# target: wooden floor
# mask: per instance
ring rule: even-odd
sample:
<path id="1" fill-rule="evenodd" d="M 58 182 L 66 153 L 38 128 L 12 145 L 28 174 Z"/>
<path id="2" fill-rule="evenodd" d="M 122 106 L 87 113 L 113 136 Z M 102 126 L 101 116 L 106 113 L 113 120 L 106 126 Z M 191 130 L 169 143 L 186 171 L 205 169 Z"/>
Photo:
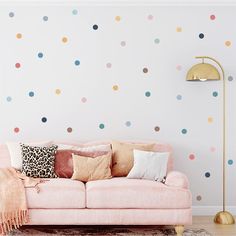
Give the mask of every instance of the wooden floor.
<path id="1" fill-rule="evenodd" d="M 213 220 L 213 216 L 194 216 L 193 219 L 193 225 L 188 228 L 190 228 L 202 228 L 206 230 L 214 236 L 236 236 L 236 224 L 232 225 L 219 225 L 214 223 Z M 189 227 L 185 227 L 187 228 Z"/>

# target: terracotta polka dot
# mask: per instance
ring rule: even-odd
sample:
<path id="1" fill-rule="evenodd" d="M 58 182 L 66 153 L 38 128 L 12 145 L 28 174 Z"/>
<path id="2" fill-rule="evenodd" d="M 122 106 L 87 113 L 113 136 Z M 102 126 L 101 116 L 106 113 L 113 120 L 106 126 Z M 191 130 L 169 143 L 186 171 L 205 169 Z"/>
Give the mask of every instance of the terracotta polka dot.
<path id="1" fill-rule="evenodd" d="M 190 160 L 194 160 L 195 159 L 195 155 L 194 154 L 190 154 L 189 157 Z"/>
<path id="2" fill-rule="evenodd" d="M 149 19 L 147 20 L 151 20 L 150 21 L 154 19 L 154 16 L 150 14 L 149 14 L 147 18 Z"/>
<path id="3" fill-rule="evenodd" d="M 67 43 L 68 42 L 68 38 L 67 37 L 63 37 L 62 40 L 63 43 Z"/>
<path id="4" fill-rule="evenodd" d="M 182 32 L 182 28 L 181 27 L 177 27 L 176 30 L 176 32 Z"/>
<path id="5" fill-rule="evenodd" d="M 213 123 L 213 118 L 212 117 L 208 117 L 208 123 Z"/>
<path id="6" fill-rule="evenodd" d="M 148 73 L 148 68 L 143 68 L 143 73 Z"/>
<path id="7" fill-rule="evenodd" d="M 182 66 L 181 65 L 177 65 L 176 68 L 178 71 L 182 70 Z"/>
<path id="8" fill-rule="evenodd" d="M 225 41 L 225 45 L 228 47 L 232 46 L 231 45 L 231 41 Z"/>
<path id="9" fill-rule="evenodd" d="M 21 39 L 22 38 L 22 34 L 21 33 L 17 33 L 16 36 L 17 39 Z"/>
<path id="10" fill-rule="evenodd" d="M 214 15 L 210 15 L 210 19 L 213 20 L 217 19 L 216 18 L 216 16 Z"/>
<path id="11" fill-rule="evenodd" d="M 58 96 L 59 95 L 61 94 L 61 90 L 60 89 L 56 89 L 55 92 Z"/>
<path id="12" fill-rule="evenodd" d="M 153 129 L 157 132 L 161 131 L 160 130 L 160 127 L 158 126 L 157 126 Z"/>
<path id="13" fill-rule="evenodd" d="M 217 151 L 216 150 L 216 148 L 214 147 L 210 147 L 210 151 L 213 152 Z"/>
<path id="14" fill-rule="evenodd" d="M 16 63 L 15 66 L 16 68 L 20 68 L 21 66 L 21 64 L 20 63 Z"/>
<path id="15" fill-rule="evenodd" d="M 117 91 L 119 88 L 119 86 L 117 85 L 113 85 L 112 89 L 115 91 Z"/>
<path id="16" fill-rule="evenodd" d="M 73 131 L 71 127 L 68 127 L 67 130 L 68 133 L 71 133 Z"/>
<path id="17" fill-rule="evenodd" d="M 15 127 L 14 130 L 15 133 L 19 133 L 20 129 L 17 127 Z"/>
<path id="18" fill-rule="evenodd" d="M 111 68 L 112 66 L 112 64 L 111 63 L 107 63 L 106 66 L 107 68 Z"/>
<path id="19" fill-rule="evenodd" d="M 83 97 L 82 96 L 81 101 L 82 103 L 86 103 L 87 102 L 87 98 Z"/>
<path id="20" fill-rule="evenodd" d="M 202 199 L 203 198 L 199 195 L 196 197 L 197 201 L 201 201 Z"/>
<path id="21" fill-rule="evenodd" d="M 121 19 L 121 17 L 120 16 L 116 16 L 115 19 L 115 21 L 119 22 Z"/>

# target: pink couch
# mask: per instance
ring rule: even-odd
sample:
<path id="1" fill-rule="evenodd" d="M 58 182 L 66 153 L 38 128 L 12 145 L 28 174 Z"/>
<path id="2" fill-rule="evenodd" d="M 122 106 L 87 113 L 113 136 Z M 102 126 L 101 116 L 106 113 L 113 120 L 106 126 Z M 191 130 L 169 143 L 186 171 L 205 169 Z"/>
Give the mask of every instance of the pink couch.
<path id="1" fill-rule="evenodd" d="M 38 195 L 34 189 L 26 189 L 27 200 L 30 213 L 30 225 L 175 225 L 178 235 L 182 234 L 184 225 L 192 224 L 191 195 L 187 177 L 182 173 L 172 170 L 172 157 L 169 162 L 169 170 L 165 184 L 147 180 L 128 179 L 124 177 L 105 180 L 92 181 L 85 184 L 79 181 L 68 179 L 51 179 L 45 183 L 40 185 L 40 192 Z M 10 156 L 6 145 L 0 145 L 0 168 L 10 166 Z M 170 145 L 158 144 L 163 151 L 171 151 Z"/>

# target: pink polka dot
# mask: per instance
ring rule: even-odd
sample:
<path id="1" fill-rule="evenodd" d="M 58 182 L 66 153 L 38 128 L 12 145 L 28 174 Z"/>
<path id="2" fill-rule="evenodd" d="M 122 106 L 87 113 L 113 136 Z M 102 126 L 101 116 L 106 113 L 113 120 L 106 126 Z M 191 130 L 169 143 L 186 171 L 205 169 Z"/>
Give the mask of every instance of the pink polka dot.
<path id="1" fill-rule="evenodd" d="M 148 15 L 147 19 L 148 17 L 148 20 L 153 20 L 154 16 L 153 18 L 153 15 L 149 14 L 151 15 Z"/>
<path id="2" fill-rule="evenodd" d="M 215 20 L 216 19 L 215 15 L 211 15 L 210 18 L 211 20 Z"/>
<path id="3" fill-rule="evenodd" d="M 88 102 L 87 101 L 87 100 L 84 96 L 82 99 L 81 97 L 81 102 L 84 103 Z"/>
<path id="4" fill-rule="evenodd" d="M 189 157 L 190 160 L 194 160 L 195 159 L 195 155 L 194 154 L 190 154 Z"/>
<path id="5" fill-rule="evenodd" d="M 177 65 L 176 68 L 176 69 L 180 71 L 181 69 L 182 71 L 182 66 L 181 65 Z"/>
<path id="6" fill-rule="evenodd" d="M 21 64 L 20 63 L 16 63 L 15 66 L 16 68 L 20 68 L 21 66 Z"/>
<path id="7" fill-rule="evenodd" d="M 14 130 L 15 133 L 19 133 L 20 129 L 17 127 L 15 127 Z"/>
<path id="8" fill-rule="evenodd" d="M 216 148 L 215 147 L 211 147 L 210 150 L 211 152 L 215 152 L 216 150 Z"/>
<path id="9" fill-rule="evenodd" d="M 122 47 L 126 46 L 126 42 L 125 41 L 121 41 L 121 45 Z"/>
<path id="10" fill-rule="evenodd" d="M 111 63 L 107 63 L 106 66 L 107 68 L 111 68 L 112 66 L 112 64 Z"/>

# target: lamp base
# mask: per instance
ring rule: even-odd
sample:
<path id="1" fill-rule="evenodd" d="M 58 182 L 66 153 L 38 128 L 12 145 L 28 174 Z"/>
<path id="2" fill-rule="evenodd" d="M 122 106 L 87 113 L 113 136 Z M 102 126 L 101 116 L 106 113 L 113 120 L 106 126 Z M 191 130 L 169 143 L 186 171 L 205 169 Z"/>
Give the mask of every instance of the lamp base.
<path id="1" fill-rule="evenodd" d="M 233 217 L 232 214 L 226 211 L 220 211 L 222 212 L 218 212 L 215 216 L 214 221 L 216 224 L 229 225 L 231 225 L 235 223 L 234 215 Z"/>

